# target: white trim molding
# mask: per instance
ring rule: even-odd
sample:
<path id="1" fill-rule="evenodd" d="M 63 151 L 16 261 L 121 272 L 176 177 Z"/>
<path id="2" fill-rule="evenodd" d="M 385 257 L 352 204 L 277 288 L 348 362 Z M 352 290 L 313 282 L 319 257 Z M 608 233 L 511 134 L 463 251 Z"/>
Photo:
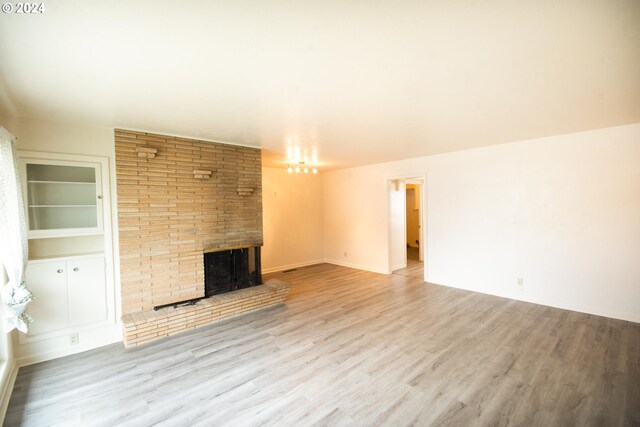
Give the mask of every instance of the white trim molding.
<path id="1" fill-rule="evenodd" d="M 17 362 L 12 358 L 6 363 L 3 370 L 1 383 L 2 387 L 0 390 L 0 422 L 4 422 L 5 417 L 19 368 Z"/>
<path id="2" fill-rule="evenodd" d="M 281 266 L 267 268 L 262 270 L 262 274 L 266 274 L 276 272 L 278 272 L 291 269 L 304 267 L 319 264 L 326 262 L 321 259 L 319 260 L 307 261 L 303 262 L 290 264 Z"/>

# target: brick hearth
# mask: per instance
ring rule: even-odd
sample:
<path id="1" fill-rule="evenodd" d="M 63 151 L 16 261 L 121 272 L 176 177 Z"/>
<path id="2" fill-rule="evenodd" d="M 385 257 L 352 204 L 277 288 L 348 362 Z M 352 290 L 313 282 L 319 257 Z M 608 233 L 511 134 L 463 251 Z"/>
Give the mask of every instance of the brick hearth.
<path id="1" fill-rule="evenodd" d="M 268 307 L 284 303 L 289 290 L 289 284 L 278 280 L 272 279 L 265 284 L 224 294 L 217 295 L 204 299 L 193 305 L 163 308 L 157 311 L 147 311 L 127 314 L 122 318 L 124 330 L 124 341 L 125 347 L 130 348 L 191 329 Z"/>

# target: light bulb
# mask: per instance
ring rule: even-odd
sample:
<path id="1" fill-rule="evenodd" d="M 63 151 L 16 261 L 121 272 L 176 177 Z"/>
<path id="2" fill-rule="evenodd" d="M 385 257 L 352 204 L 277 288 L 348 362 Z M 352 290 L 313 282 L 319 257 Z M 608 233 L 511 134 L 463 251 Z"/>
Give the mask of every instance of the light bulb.
<path id="1" fill-rule="evenodd" d="M 306 175 L 309 171 L 307 167 L 305 167 L 303 171 L 304 171 L 304 172 Z"/>
<path id="2" fill-rule="evenodd" d="M 300 172 L 300 168 L 298 165 L 295 169 L 295 172 L 298 173 Z"/>
<path id="3" fill-rule="evenodd" d="M 287 170 L 289 172 L 287 173 L 292 173 L 293 171 L 293 169 L 290 165 Z"/>
<path id="4" fill-rule="evenodd" d="M 318 172 L 317 168 L 313 168 L 312 171 L 313 174 L 317 174 Z"/>

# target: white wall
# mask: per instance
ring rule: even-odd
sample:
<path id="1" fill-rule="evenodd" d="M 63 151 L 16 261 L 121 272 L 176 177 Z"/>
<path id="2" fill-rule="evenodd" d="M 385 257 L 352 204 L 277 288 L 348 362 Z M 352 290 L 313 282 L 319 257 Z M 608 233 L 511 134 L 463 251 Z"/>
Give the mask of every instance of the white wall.
<path id="1" fill-rule="evenodd" d="M 406 219 L 406 187 L 404 182 L 399 180 L 390 180 L 387 185 L 388 197 L 389 225 L 389 248 L 390 270 L 393 271 L 403 268 L 407 266 L 406 232 L 407 228 Z"/>
<path id="2" fill-rule="evenodd" d="M 121 340 L 120 318 L 121 314 L 120 290 L 118 266 L 117 211 L 115 168 L 115 147 L 113 130 L 109 129 L 56 123 L 45 121 L 11 117 L 0 117 L 0 124 L 16 136 L 18 140 L 16 146 L 17 150 L 26 150 L 108 157 L 111 197 L 111 212 L 114 279 L 115 283 L 115 300 L 117 325 L 79 332 L 80 344 L 71 347 L 68 336 L 64 336 L 30 343 L 19 343 L 14 339 L 13 352 L 18 364 L 22 365 L 82 351 Z"/>
<path id="3" fill-rule="evenodd" d="M 439 155 L 329 172 L 323 175 L 324 227 L 324 246 L 326 261 L 384 272 L 389 270 L 386 180 L 392 176 L 426 174 L 427 281 L 522 300 L 640 322 L 640 123 Z M 516 285 L 517 276 L 525 281 L 522 287 Z"/>
<path id="4" fill-rule="evenodd" d="M 322 177 L 310 174 L 289 174 L 285 169 L 263 168 L 263 226 L 264 246 L 262 250 L 262 265 L 264 273 L 323 262 L 322 219 Z"/>

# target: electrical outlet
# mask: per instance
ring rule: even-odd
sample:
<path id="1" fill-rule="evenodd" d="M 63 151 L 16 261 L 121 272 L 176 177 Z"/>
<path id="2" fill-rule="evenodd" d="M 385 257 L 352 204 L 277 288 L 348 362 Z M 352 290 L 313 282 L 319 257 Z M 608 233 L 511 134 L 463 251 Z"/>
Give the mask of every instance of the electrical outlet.
<path id="1" fill-rule="evenodd" d="M 523 278 L 521 277 L 517 277 L 517 285 L 519 286 L 523 286 Z"/>
<path id="2" fill-rule="evenodd" d="M 79 344 L 79 337 L 77 333 L 70 335 L 70 343 L 71 345 L 75 345 Z"/>

